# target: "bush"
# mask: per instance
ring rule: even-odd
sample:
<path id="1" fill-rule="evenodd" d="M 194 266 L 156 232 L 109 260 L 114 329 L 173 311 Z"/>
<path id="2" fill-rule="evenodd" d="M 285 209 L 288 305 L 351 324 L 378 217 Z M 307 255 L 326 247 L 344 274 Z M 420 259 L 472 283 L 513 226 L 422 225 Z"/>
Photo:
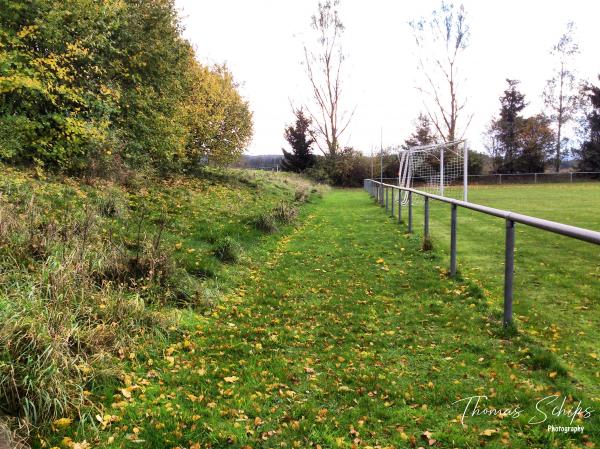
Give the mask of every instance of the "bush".
<path id="1" fill-rule="evenodd" d="M 284 202 L 282 202 L 273 209 L 272 213 L 273 219 L 283 224 L 290 224 L 294 223 L 297 218 L 298 214 L 298 210 L 296 207 Z"/>
<path id="2" fill-rule="evenodd" d="M 299 203 L 304 203 L 308 201 L 309 197 L 308 188 L 306 187 L 298 187 L 295 192 L 295 196 L 294 200 Z"/>
<path id="3" fill-rule="evenodd" d="M 209 310 L 213 308 L 218 302 L 220 298 L 221 294 L 217 288 L 204 287 L 197 291 L 196 293 L 194 305 L 200 309 Z"/>
<path id="4" fill-rule="evenodd" d="M 242 248 L 239 242 L 228 236 L 221 240 L 215 249 L 214 254 L 217 258 L 223 262 L 228 263 L 236 263 L 240 260 L 242 253 Z"/>
<path id="5" fill-rule="evenodd" d="M 276 221 L 271 212 L 267 212 L 259 215 L 254 221 L 254 226 L 259 230 L 266 233 L 271 234 L 276 233 L 279 229 L 277 225 Z"/>

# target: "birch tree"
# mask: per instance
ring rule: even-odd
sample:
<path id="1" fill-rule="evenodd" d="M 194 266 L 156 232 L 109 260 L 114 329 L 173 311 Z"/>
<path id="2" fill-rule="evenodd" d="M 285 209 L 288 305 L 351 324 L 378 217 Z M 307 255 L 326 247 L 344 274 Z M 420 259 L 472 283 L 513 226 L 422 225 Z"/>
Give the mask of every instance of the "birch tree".
<path id="1" fill-rule="evenodd" d="M 555 59 L 556 64 L 552 78 L 547 80 L 543 95 L 545 105 L 549 112 L 549 117 L 553 123 L 557 135 L 553 160 L 553 165 L 556 172 L 560 171 L 560 164 L 566 155 L 565 146 L 568 140 L 564 138 L 563 130 L 573 119 L 579 105 L 579 96 L 574 73 L 572 69 L 573 59 L 579 53 L 578 44 L 573 40 L 574 28 L 574 22 L 568 22 L 566 30 L 550 53 Z"/>
<path id="2" fill-rule="evenodd" d="M 460 70 L 461 61 L 468 46 L 470 31 L 465 11 L 462 5 L 457 8 L 451 3 L 442 2 L 439 10 L 434 10 L 428 19 L 423 18 L 409 23 L 412 29 L 417 49 L 417 66 L 422 78 L 417 88 L 423 95 L 423 104 L 426 112 L 436 132 L 444 142 L 452 142 L 462 138 L 468 127 L 473 117 L 466 112 L 467 98 L 462 92 L 465 80 Z"/>

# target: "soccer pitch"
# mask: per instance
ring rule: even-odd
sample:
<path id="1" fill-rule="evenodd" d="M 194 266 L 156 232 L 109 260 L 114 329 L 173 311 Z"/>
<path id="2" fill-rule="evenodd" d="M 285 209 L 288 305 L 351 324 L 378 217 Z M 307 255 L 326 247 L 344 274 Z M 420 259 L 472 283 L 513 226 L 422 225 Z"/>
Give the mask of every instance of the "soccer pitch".
<path id="1" fill-rule="evenodd" d="M 600 376 L 600 250 L 598 246 L 517 224 L 516 233 L 514 309 L 518 327 L 553 351 L 582 385 L 589 387 L 597 384 Z M 570 184 L 508 185 L 502 186 L 476 186 L 469 190 L 469 201 L 476 203 L 600 231 L 600 183 L 576 183 Z M 463 277 L 477 281 L 488 293 L 488 297 L 500 309 L 502 305 L 503 291 L 505 223 L 502 219 L 459 208 L 458 215 L 458 256 L 459 270 Z M 444 269 L 448 262 L 450 231 L 450 205 L 430 201 L 431 216 L 430 231 L 435 248 L 444 255 Z M 415 207 L 414 229 L 422 233 L 423 204 Z M 596 391 L 591 396 L 600 397 L 600 391 Z"/>

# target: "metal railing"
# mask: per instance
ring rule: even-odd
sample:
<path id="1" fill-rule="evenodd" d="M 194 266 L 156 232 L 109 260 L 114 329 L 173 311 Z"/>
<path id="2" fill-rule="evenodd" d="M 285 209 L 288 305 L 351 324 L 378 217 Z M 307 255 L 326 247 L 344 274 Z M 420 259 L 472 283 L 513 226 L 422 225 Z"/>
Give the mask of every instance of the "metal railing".
<path id="1" fill-rule="evenodd" d="M 408 232 L 413 233 L 413 195 L 418 195 L 424 198 L 424 240 L 429 241 L 429 199 L 451 204 L 450 261 L 450 276 L 455 278 L 457 271 L 457 209 L 460 207 L 504 219 L 506 228 L 505 241 L 504 307 L 503 324 L 508 327 L 512 322 L 515 238 L 515 228 L 516 222 L 522 224 L 590 243 L 600 245 L 600 232 L 568 225 L 512 212 L 441 196 L 414 189 L 384 183 L 370 179 L 364 179 L 364 189 L 388 212 L 391 208 L 391 215 L 395 217 L 395 207 L 398 207 L 398 223 L 402 223 L 403 203 L 401 192 L 406 192 L 408 199 L 404 207 L 408 207 Z"/>

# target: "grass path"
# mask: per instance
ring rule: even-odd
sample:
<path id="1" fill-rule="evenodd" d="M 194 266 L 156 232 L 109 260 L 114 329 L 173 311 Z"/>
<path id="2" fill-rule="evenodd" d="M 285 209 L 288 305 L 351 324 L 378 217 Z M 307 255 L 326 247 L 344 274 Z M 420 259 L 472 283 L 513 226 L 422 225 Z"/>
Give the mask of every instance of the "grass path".
<path id="1" fill-rule="evenodd" d="M 194 329 L 159 355 L 150 347 L 146 354 L 138 354 L 122 384 L 105 397 L 105 411 L 97 418 L 102 429 L 92 447 L 197 448 L 243 447 L 248 448 L 303 447 L 507 447 L 593 447 L 598 420 L 574 419 L 587 427 L 583 436 L 547 433 L 546 424 L 568 423 L 571 419 L 550 417 L 545 424 L 528 424 L 542 416 L 535 408 L 536 401 L 557 392 L 574 394 L 567 399 L 566 408 L 574 407 L 579 399 L 568 375 L 549 354 L 542 351 L 524 337 L 503 338 L 499 331 L 498 312 L 491 309 L 478 286 L 447 280 L 436 254 L 421 252 L 418 238 L 405 235 L 397 224 L 385 218 L 364 192 L 337 190 L 305 208 L 298 227 L 278 241 L 267 261 L 249 271 L 247 285 L 228 296 L 209 316 L 199 317 Z M 525 409 L 519 416 L 466 416 L 462 425 L 461 416 L 466 403 L 451 403 L 474 394 L 490 397 L 479 406 Z M 88 436 L 83 425 L 72 441 Z"/>

